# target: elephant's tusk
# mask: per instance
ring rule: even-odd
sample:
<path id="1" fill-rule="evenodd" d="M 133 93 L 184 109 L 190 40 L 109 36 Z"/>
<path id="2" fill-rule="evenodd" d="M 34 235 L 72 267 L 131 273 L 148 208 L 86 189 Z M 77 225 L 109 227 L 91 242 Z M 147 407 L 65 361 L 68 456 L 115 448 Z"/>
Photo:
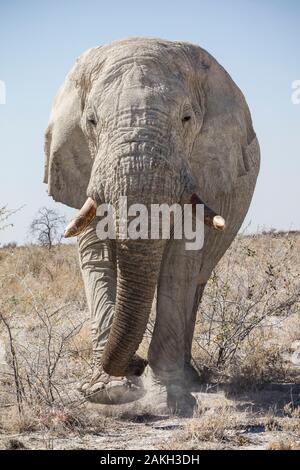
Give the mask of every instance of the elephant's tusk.
<path id="1" fill-rule="evenodd" d="M 67 238 L 79 235 L 92 221 L 95 218 L 96 214 L 97 207 L 96 203 L 93 199 L 89 197 L 86 201 L 82 207 L 66 228 L 64 233 L 64 237 Z"/>
<path id="2" fill-rule="evenodd" d="M 190 202 L 193 206 L 193 211 L 195 211 L 196 205 L 199 204 L 203 204 L 204 206 L 204 223 L 218 231 L 223 231 L 225 227 L 225 219 L 216 213 L 205 204 L 198 195 L 194 193 L 190 198 Z"/>

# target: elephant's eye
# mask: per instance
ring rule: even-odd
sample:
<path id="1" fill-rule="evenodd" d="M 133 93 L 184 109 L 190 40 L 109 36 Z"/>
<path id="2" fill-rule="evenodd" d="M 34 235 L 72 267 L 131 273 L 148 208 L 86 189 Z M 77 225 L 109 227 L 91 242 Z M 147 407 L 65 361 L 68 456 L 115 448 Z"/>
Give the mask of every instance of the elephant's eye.
<path id="1" fill-rule="evenodd" d="M 89 123 L 93 125 L 94 126 L 96 126 L 97 123 L 94 117 L 89 118 L 87 119 Z"/>
<path id="2" fill-rule="evenodd" d="M 189 115 L 187 115 L 183 117 L 182 120 L 183 124 L 184 124 L 189 121 L 191 120 L 191 116 Z"/>

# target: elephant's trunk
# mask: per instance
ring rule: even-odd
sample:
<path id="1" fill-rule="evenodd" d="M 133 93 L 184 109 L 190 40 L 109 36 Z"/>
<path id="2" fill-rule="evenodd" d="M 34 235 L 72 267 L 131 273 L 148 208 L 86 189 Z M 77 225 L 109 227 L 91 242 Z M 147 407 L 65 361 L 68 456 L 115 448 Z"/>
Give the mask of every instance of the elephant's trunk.
<path id="1" fill-rule="evenodd" d="M 102 358 L 102 364 L 105 371 L 111 375 L 118 376 L 123 376 L 134 354 L 138 348 L 146 328 L 150 313 L 161 262 L 164 246 L 164 240 L 127 240 L 117 242 L 118 266 L 118 276 L 116 302 L 114 320 L 111 329 L 108 341 L 104 350 Z"/>

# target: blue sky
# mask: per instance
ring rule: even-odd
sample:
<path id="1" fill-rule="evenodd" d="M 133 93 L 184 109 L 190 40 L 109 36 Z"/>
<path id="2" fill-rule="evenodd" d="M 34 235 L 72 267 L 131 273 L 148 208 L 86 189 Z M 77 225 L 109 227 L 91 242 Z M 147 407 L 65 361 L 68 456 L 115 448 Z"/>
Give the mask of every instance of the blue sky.
<path id="1" fill-rule="evenodd" d="M 291 104 L 292 82 L 300 79 L 300 2 L 296 0 L 179 0 L 126 0 L 42 0 L 0 0 L 0 79 L 6 83 L 6 104 L 0 104 L 0 206 L 7 204 L 11 209 L 26 205 L 11 219 L 15 226 L 0 233 L 0 241 L 4 243 L 15 240 L 21 243 L 27 241 L 28 226 L 40 206 L 57 207 L 69 217 L 74 211 L 52 201 L 47 195 L 46 186 L 42 183 L 43 167 L 43 134 L 46 127 L 53 98 L 76 57 L 90 47 L 130 36 L 149 36 L 177 40 L 186 40 L 200 45 L 212 53 L 227 70 L 242 90 L 249 104 L 262 152 L 262 166 L 256 192 L 245 223 L 251 222 L 251 231 L 263 226 L 281 229 L 300 229 L 300 186 L 299 182 L 300 166 L 300 105 Z"/>

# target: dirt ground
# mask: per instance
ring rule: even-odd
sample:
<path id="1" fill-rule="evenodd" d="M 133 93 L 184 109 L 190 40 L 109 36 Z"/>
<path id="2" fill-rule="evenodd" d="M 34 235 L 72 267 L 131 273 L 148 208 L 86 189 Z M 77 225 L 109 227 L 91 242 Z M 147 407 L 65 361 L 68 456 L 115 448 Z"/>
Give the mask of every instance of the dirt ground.
<path id="1" fill-rule="evenodd" d="M 190 449 L 258 449 L 300 449 L 300 432 L 299 417 L 295 411 L 300 404 L 300 385 L 290 384 L 270 384 L 257 391 L 235 395 L 225 390 L 220 386 L 209 388 L 205 391 L 195 394 L 199 403 L 199 409 L 194 418 L 178 418 L 167 415 L 163 404 L 157 406 L 157 412 L 153 408 L 151 413 L 147 404 L 147 396 L 138 404 L 133 404 L 120 407 L 107 407 L 96 405 L 87 405 L 85 412 L 103 424 L 100 430 L 91 430 L 87 433 L 79 430 L 67 433 L 58 431 L 30 432 L 7 434 L 0 434 L 0 449 L 99 449 L 108 450 L 161 449 L 165 450 Z"/>

